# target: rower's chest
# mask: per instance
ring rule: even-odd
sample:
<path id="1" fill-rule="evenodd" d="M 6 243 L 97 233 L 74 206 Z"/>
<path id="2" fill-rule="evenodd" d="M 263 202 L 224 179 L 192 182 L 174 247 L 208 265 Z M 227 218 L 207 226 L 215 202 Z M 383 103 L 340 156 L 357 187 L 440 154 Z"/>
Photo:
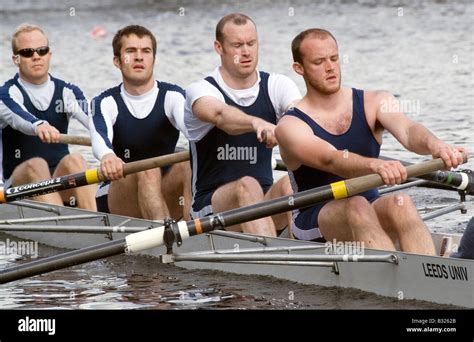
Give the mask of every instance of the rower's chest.
<path id="1" fill-rule="evenodd" d="M 345 133 L 350 128 L 352 120 L 352 108 L 348 109 L 344 109 L 330 113 L 320 114 L 313 115 L 313 119 L 325 130 L 330 133 L 335 135 L 339 135 Z"/>

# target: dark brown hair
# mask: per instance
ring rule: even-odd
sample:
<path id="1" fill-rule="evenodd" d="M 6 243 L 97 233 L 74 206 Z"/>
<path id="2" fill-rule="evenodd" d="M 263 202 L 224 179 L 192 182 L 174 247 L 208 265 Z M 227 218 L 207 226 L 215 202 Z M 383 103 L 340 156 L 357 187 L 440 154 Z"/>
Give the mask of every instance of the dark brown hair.
<path id="1" fill-rule="evenodd" d="M 335 37 L 328 31 L 324 29 L 316 28 L 312 28 L 304 31 L 298 34 L 293 40 L 291 46 L 292 53 L 294 62 L 302 63 L 302 56 L 300 48 L 303 41 L 310 36 L 323 40 L 329 37 L 335 41 L 337 46 L 337 41 Z"/>
<path id="2" fill-rule="evenodd" d="M 240 26 L 241 25 L 245 25 L 249 21 L 253 23 L 255 27 L 256 26 L 254 21 L 248 16 L 244 14 L 238 13 L 231 13 L 221 18 L 216 27 L 216 40 L 223 44 L 224 38 L 223 29 L 225 25 L 229 22 L 231 22 L 236 25 Z"/>
<path id="3" fill-rule="evenodd" d="M 152 42 L 153 52 L 154 58 L 156 55 L 156 50 L 157 46 L 156 39 L 152 33 L 146 28 L 142 26 L 138 25 L 129 25 L 119 30 L 115 35 L 112 42 L 114 56 L 120 57 L 120 53 L 122 46 L 122 37 L 126 37 L 133 34 L 140 38 L 146 36 L 150 37 Z"/>

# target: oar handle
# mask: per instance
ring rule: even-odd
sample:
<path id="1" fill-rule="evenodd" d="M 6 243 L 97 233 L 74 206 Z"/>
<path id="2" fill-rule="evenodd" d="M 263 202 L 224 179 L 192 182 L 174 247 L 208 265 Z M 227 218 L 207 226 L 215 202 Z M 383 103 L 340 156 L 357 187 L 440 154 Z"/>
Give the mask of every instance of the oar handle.
<path id="1" fill-rule="evenodd" d="M 86 146 L 91 146 L 91 140 L 89 137 L 83 136 L 77 136 L 73 135 L 61 134 L 60 137 L 59 142 L 63 144 L 68 144 Z"/>
<path id="2" fill-rule="evenodd" d="M 189 160 L 190 156 L 189 151 L 183 151 L 175 153 L 161 156 L 158 158 L 153 158 L 142 160 L 137 161 L 124 164 L 123 171 L 125 175 L 131 174 L 146 170 L 165 166 Z"/>
<path id="3" fill-rule="evenodd" d="M 366 191 L 372 188 L 378 187 L 384 185 L 382 178 L 379 174 L 372 174 L 365 176 L 351 179 L 346 181 L 346 185 L 347 191 L 348 196 Z M 437 170 L 444 169 L 445 165 L 442 159 L 438 158 L 433 160 L 418 164 L 408 165 L 406 167 L 407 174 L 407 178 L 417 177 Z M 467 160 L 467 154 L 463 153 L 463 162 L 465 163 Z"/>
<path id="4" fill-rule="evenodd" d="M 464 191 L 470 195 L 474 195 L 474 177 L 472 171 L 468 169 L 464 170 L 451 171 L 445 170 L 439 170 L 427 173 L 417 177 L 429 181 L 428 183 L 421 185 L 425 187 L 430 187 L 437 188 L 445 190 L 451 190 Z M 381 155 L 380 159 L 387 160 L 393 160 L 401 162 L 405 167 L 413 164 L 408 162 L 382 156 Z M 467 160 L 467 154 L 463 154 L 464 163 Z M 407 177 L 412 179 L 415 177 Z"/>

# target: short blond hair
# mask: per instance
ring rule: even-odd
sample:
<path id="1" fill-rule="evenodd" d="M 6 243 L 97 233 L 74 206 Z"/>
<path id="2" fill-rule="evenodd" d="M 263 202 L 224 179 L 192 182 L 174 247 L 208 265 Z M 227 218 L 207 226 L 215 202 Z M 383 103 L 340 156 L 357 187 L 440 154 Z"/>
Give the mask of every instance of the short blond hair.
<path id="1" fill-rule="evenodd" d="M 13 55 L 17 53 L 16 39 L 17 41 L 18 36 L 22 33 L 37 31 L 41 32 L 46 38 L 49 46 L 49 40 L 46 34 L 43 29 L 39 26 L 26 23 L 24 23 L 17 27 L 14 33 L 13 33 L 11 42 Z"/>

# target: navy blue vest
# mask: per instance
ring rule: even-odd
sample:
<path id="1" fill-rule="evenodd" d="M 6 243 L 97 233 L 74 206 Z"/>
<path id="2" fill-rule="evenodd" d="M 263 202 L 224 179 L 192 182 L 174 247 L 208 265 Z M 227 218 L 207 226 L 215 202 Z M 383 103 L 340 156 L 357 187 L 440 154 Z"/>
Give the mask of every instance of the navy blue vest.
<path id="1" fill-rule="evenodd" d="M 159 90 L 157 99 L 151 112 L 147 117 L 140 119 L 133 116 L 129 111 L 120 93 L 120 85 L 109 90 L 117 105 L 118 109 L 118 115 L 115 123 L 113 127 L 114 134 L 112 143 L 114 152 L 125 162 L 130 162 L 154 157 L 174 152 L 179 136 L 179 132 L 171 123 L 165 113 L 164 103 L 167 91 L 176 91 L 184 94 L 184 90 L 178 86 L 164 82 L 157 82 Z"/>
<path id="2" fill-rule="evenodd" d="M 51 169 L 55 168 L 63 157 L 69 153 L 68 144 L 50 144 L 44 143 L 36 136 L 26 135 L 8 126 L 3 129 L 2 135 L 3 149 L 3 166 L 4 178 L 8 180 L 16 166 L 25 161 L 34 157 L 40 157 L 45 159 Z M 49 107 L 44 111 L 38 110 L 32 103 L 28 95 L 18 81 L 18 74 L 10 82 L 18 87 L 22 94 L 23 98 L 23 104 L 28 112 L 35 116 L 39 119 L 44 120 L 64 134 L 67 134 L 68 126 L 68 118 L 65 109 L 65 103 L 63 97 L 63 90 L 66 84 L 64 81 L 54 78 L 50 76 L 55 85 L 54 93 Z M 8 81 L 5 86 L 9 86 Z"/>
<path id="3" fill-rule="evenodd" d="M 316 123 L 313 119 L 297 108 L 290 109 L 285 115 L 289 115 L 294 116 L 300 119 L 310 126 L 316 136 L 330 143 L 338 150 L 347 150 L 365 157 L 378 158 L 380 151 L 380 145 L 376 140 L 367 122 L 364 107 L 364 99 L 362 90 L 352 89 L 353 101 L 353 109 L 351 125 L 347 131 L 340 135 L 334 135 L 328 132 Z M 292 171 L 293 176 L 297 187 L 294 191 L 302 191 L 343 180 L 343 178 L 328 172 L 302 165 L 296 170 Z M 370 201 L 378 196 L 378 190 L 374 189 L 361 194 Z"/>
<path id="4" fill-rule="evenodd" d="M 256 179 L 262 187 L 270 187 L 273 183 L 273 179 L 271 163 L 272 149 L 266 148 L 265 144 L 258 142 L 255 132 L 238 135 L 230 135 L 215 126 L 201 140 L 195 143 L 195 151 L 191 147 L 192 159 L 192 167 L 197 169 L 195 184 L 195 198 L 203 193 L 213 190 L 229 182 L 234 181 L 245 176 L 250 176 Z M 241 110 L 247 114 L 258 117 L 276 125 L 276 114 L 268 93 L 268 83 L 269 73 L 260 72 L 260 87 L 258 96 L 255 102 L 247 107 L 238 105 L 228 97 L 213 78 L 209 76 L 205 79 L 222 93 L 226 103 Z M 230 158 L 221 158 L 223 150 L 231 151 L 239 148 L 243 151 L 253 149 L 256 153 L 256 162 L 241 159 L 237 160 Z"/>

